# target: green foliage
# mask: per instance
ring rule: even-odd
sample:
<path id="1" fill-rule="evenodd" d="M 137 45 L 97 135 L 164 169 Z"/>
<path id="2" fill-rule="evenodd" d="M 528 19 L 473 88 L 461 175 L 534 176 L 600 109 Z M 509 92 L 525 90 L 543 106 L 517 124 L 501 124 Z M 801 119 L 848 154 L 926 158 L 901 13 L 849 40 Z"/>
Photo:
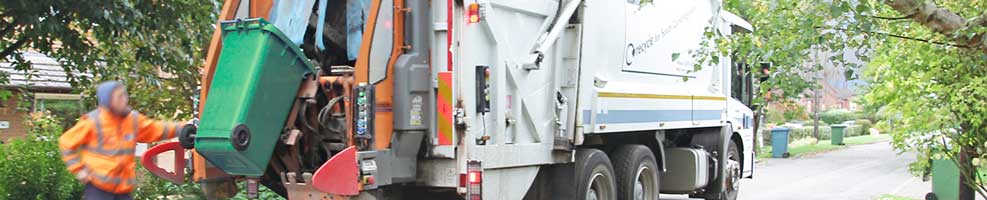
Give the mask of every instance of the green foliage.
<path id="1" fill-rule="evenodd" d="M 189 177 L 186 181 L 189 184 L 175 184 L 155 176 L 146 169 L 138 161 L 138 173 L 140 178 L 138 186 L 134 191 L 133 195 L 136 200 L 148 200 L 171 199 L 184 199 L 188 200 L 205 199 L 205 198 L 197 184 L 190 183 Z"/>
<path id="2" fill-rule="evenodd" d="M 26 137 L 13 139 L 10 143 L 0 146 L 0 195 L 0 199 L 50 199 L 54 200 L 81 199 L 82 186 L 66 168 L 64 163 L 60 158 L 57 139 L 63 133 L 57 119 L 49 115 L 32 115 L 27 121 L 29 129 Z"/>
<path id="3" fill-rule="evenodd" d="M 787 122 L 791 122 L 795 120 L 805 120 L 809 119 L 808 113 L 804 107 L 794 102 L 790 101 L 785 101 L 781 102 L 777 102 L 767 109 L 766 116 L 767 123 L 780 125 Z"/>
<path id="4" fill-rule="evenodd" d="M 906 151 L 917 151 L 919 156 L 918 161 L 911 166 L 914 173 L 920 174 L 928 169 L 929 165 L 925 161 L 931 159 L 956 157 L 961 151 L 972 155 L 970 166 L 963 164 L 960 168 L 986 167 L 987 163 L 976 161 L 987 159 L 987 116 L 987 73 L 985 55 L 984 51 L 898 39 L 889 38 L 881 41 L 882 45 L 875 47 L 874 57 L 864 77 L 872 83 L 865 97 L 872 105 L 883 109 L 883 118 L 898 119 L 892 132 L 894 137 L 893 144 L 896 148 Z M 934 33 L 928 29 L 920 29 L 886 25 L 887 31 L 919 37 L 945 40 L 942 35 Z M 972 10 L 985 11 L 985 5 L 970 5 L 966 6 L 950 3 L 943 3 L 948 9 L 960 12 Z"/>
<path id="5" fill-rule="evenodd" d="M 856 116 L 852 111 L 839 109 L 835 109 L 831 110 L 824 111 L 819 113 L 820 120 L 825 122 L 829 124 L 839 124 L 848 121 L 853 120 Z"/>
<path id="6" fill-rule="evenodd" d="M 260 187 L 259 185 L 258 195 L 258 199 L 286 199 L 262 185 Z M 242 188 L 245 188 L 246 184 L 242 181 L 238 183 L 238 187 L 241 188 L 241 192 L 240 192 L 235 196 L 229 199 L 232 200 L 250 200 Z"/>
<path id="7" fill-rule="evenodd" d="M 49 113 L 60 120 L 60 126 L 67 129 L 74 125 L 79 117 L 89 109 L 84 108 L 79 100 L 63 100 L 41 99 L 37 99 L 35 105 L 34 112 L 45 112 Z"/>
<path id="8" fill-rule="evenodd" d="M 858 119 L 856 120 L 855 121 L 855 125 L 858 125 L 863 132 L 862 134 L 869 134 L 869 131 L 872 127 L 873 129 L 873 124 L 870 120 L 866 119 Z"/>
<path id="9" fill-rule="evenodd" d="M 799 140 L 808 139 L 813 137 L 814 127 L 810 125 L 809 126 L 797 127 L 789 127 L 789 142 L 793 142 Z M 870 134 L 860 125 L 852 125 L 844 128 L 844 137 L 866 136 Z M 819 128 L 819 134 L 820 140 L 828 140 L 832 138 L 832 127 L 827 125 L 821 125 Z M 760 131 L 764 140 L 765 144 L 770 144 L 771 140 L 771 134 L 770 129 L 761 129 Z"/>
<path id="10" fill-rule="evenodd" d="M 135 199 L 140 200 L 178 199 L 191 200 L 200 200 L 207 199 L 200 187 L 200 184 L 192 182 L 190 178 L 186 176 L 185 184 L 175 184 L 155 176 L 143 167 L 138 167 L 138 173 L 140 173 L 142 178 L 138 187 L 134 192 Z M 264 186 L 259 186 L 258 195 L 258 199 L 285 199 Z M 237 183 L 241 191 L 229 200 L 249 200 L 244 192 L 245 185 L 245 181 L 241 181 Z"/>
<path id="11" fill-rule="evenodd" d="M 66 0 L 48 1 L 7 0 L 0 4 L 0 60 L 12 62 L 16 69 L 32 73 L 31 64 L 21 56 L 26 51 L 36 51 L 57 59 L 67 73 L 69 81 L 76 88 L 86 88 L 82 91 L 89 93 L 94 82 L 118 79 L 124 81 L 136 99 L 132 100 L 134 107 L 152 116 L 173 115 L 175 110 L 189 110 L 190 98 L 195 91 L 205 47 L 211 35 L 217 17 L 219 2 L 215 0 L 148 1 L 138 0 L 98 0 L 76 1 Z M 8 74 L 0 73 L 0 83 L 8 83 Z"/>
<path id="12" fill-rule="evenodd" d="M 896 123 L 891 131 L 894 147 L 902 151 L 917 151 L 921 162 L 937 157 L 954 157 L 961 152 L 972 155 L 971 162 L 959 165 L 970 182 L 979 182 L 969 175 L 974 167 L 987 167 L 987 114 L 987 54 L 982 47 L 970 46 L 966 41 L 983 42 L 987 29 L 982 22 L 987 5 L 979 1 L 964 0 L 948 1 L 902 0 L 891 1 L 875 0 L 845 1 L 783 0 L 725 0 L 724 7 L 751 22 L 755 28 L 754 34 L 729 35 L 713 34 L 709 41 L 725 41 L 727 51 L 702 52 L 699 56 L 734 55 L 758 62 L 771 62 L 773 75 L 769 82 L 762 85 L 763 90 L 781 92 L 783 99 L 797 96 L 807 88 L 799 80 L 812 80 L 821 63 L 826 62 L 853 67 L 841 54 L 827 59 L 810 56 L 815 52 L 849 52 L 869 63 L 863 75 L 848 73 L 851 78 L 862 78 L 870 82 L 863 100 L 865 109 L 877 114 L 877 119 L 893 119 Z M 942 7 L 936 14 L 955 14 L 974 23 L 952 24 L 947 26 L 961 27 L 950 33 L 939 31 L 951 22 L 932 20 L 919 22 L 911 18 L 914 13 L 900 13 L 891 4 L 928 5 Z M 918 163 L 913 170 L 924 171 L 929 166 Z M 987 197 L 987 187 L 978 187 L 982 196 Z"/>
<path id="13" fill-rule="evenodd" d="M 821 140 L 815 143 L 811 143 L 799 146 L 789 146 L 789 152 L 792 157 L 800 157 L 816 153 L 840 149 L 849 146 L 855 145 L 870 144 L 889 140 L 890 136 L 884 134 L 880 135 L 868 135 L 864 136 L 848 137 L 844 139 L 845 145 L 832 145 L 831 140 L 827 139 Z M 767 158 L 771 158 L 772 154 L 771 153 L 772 147 L 768 141 L 766 146 L 760 148 L 757 157 L 760 159 Z"/>

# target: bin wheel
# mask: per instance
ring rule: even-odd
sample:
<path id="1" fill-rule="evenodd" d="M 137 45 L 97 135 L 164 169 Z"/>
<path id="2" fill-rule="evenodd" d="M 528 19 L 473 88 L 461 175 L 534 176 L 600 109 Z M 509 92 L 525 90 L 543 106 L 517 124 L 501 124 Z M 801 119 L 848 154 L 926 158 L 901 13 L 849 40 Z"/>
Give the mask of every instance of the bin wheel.
<path id="1" fill-rule="evenodd" d="M 179 136 L 178 136 L 180 144 L 184 149 L 190 149 L 194 148 L 194 142 L 197 130 L 197 127 L 192 124 L 187 124 L 182 127 L 181 132 L 179 132 Z"/>
<path id="2" fill-rule="evenodd" d="M 789 158 L 790 157 L 790 153 L 787 153 L 787 152 L 783 154 L 782 157 L 785 158 Z"/>
<path id="3" fill-rule="evenodd" d="M 231 142 L 234 148 L 239 151 L 245 151 L 249 145 L 251 136 L 249 129 L 246 125 L 240 124 L 234 128 L 231 134 Z"/>
<path id="4" fill-rule="evenodd" d="M 938 200 L 938 197 L 932 192 L 930 192 L 926 194 L 924 199 L 927 200 Z"/>

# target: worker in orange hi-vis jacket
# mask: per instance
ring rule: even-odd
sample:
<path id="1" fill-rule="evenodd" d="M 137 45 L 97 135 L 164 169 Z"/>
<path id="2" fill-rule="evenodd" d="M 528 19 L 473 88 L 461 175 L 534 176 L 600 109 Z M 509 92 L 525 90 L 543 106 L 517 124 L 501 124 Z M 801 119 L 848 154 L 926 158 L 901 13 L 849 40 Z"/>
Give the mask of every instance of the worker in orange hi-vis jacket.
<path id="1" fill-rule="evenodd" d="M 116 200 L 133 199 L 131 195 L 136 183 L 135 176 L 135 147 L 137 142 L 146 143 L 166 140 L 176 136 L 185 123 L 157 121 L 131 110 L 128 104 L 128 94 L 123 84 L 115 81 L 108 81 L 100 84 L 97 88 L 98 108 L 81 117 L 76 125 L 64 133 L 59 140 L 62 157 L 70 171 L 75 174 L 76 178 L 86 185 L 84 192 L 84 199 L 99 199 Z"/>

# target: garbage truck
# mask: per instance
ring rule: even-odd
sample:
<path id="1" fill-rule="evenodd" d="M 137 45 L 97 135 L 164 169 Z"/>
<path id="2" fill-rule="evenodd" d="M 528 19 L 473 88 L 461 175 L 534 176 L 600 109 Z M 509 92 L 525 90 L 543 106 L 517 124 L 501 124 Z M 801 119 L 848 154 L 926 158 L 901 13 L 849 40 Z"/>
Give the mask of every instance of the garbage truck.
<path id="1" fill-rule="evenodd" d="M 262 186 L 290 199 L 658 199 L 659 193 L 680 194 L 709 199 L 736 199 L 741 179 L 753 177 L 755 118 L 752 110 L 756 87 L 752 67 L 741 58 L 721 56 L 714 60 L 693 58 L 709 33 L 740 34 L 753 30 L 742 18 L 723 10 L 718 0 L 651 1 L 647 0 L 442 0 L 420 1 L 398 0 L 225 0 L 208 49 L 197 109 L 197 123 L 184 128 L 177 141 L 151 147 L 145 155 L 143 165 L 155 175 L 179 184 L 190 179 L 212 197 L 228 197 L 239 192 L 255 197 Z M 161 168 L 162 160 L 173 161 L 174 169 Z M 174 157 L 157 156 L 175 150 Z"/>

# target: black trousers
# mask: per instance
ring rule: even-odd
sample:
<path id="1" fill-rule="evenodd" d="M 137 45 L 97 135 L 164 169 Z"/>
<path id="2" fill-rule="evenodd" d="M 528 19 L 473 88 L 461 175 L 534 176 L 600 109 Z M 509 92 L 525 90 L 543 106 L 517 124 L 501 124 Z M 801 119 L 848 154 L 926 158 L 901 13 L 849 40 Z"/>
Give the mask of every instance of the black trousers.
<path id="1" fill-rule="evenodd" d="M 109 192 L 104 191 L 98 188 L 91 184 L 86 184 L 84 191 L 84 200 L 133 200 L 133 197 L 129 194 L 116 194 Z"/>

